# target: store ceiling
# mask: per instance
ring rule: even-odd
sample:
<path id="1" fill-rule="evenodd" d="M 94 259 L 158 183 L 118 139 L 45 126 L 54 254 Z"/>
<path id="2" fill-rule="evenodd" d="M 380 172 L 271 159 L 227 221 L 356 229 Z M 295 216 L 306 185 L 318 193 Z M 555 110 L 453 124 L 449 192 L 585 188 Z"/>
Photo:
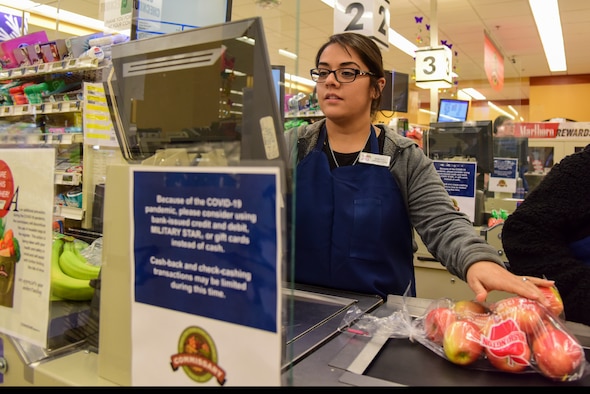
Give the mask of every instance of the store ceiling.
<path id="1" fill-rule="evenodd" d="M 559 0 L 559 4 L 567 59 L 568 72 L 550 73 L 530 8 L 527 0 L 426 0 L 390 0 L 390 27 L 420 47 L 430 45 L 428 26 L 434 21 L 438 21 L 438 38 L 452 45 L 454 70 L 459 76 L 456 85 L 458 89 L 473 87 L 495 102 L 506 100 L 524 100 L 529 98 L 528 77 L 539 76 L 590 74 L 590 52 L 587 48 L 590 35 L 590 0 Z M 285 64 L 287 72 L 308 77 L 308 70 L 313 67 L 317 49 L 333 32 L 333 9 L 318 0 L 282 0 L 281 4 L 272 8 L 263 8 L 254 0 L 233 0 L 232 21 L 262 15 L 272 64 Z M 485 31 L 504 55 L 505 84 L 503 90 L 499 92 L 491 88 L 486 78 L 483 65 L 484 55 L 483 39 Z M 102 20 L 105 0 L 36 0 L 42 3 Z M 384 52 L 385 69 L 412 74 L 415 59 L 393 47 Z M 294 61 L 278 54 L 279 48 L 300 54 L 298 60 Z M 420 89 L 420 102 L 430 102 L 430 95 L 428 90 Z M 434 2 L 437 17 L 431 16 Z M 423 18 L 421 24 L 415 17 Z M 418 36 L 422 37 L 422 42 L 418 42 Z"/>

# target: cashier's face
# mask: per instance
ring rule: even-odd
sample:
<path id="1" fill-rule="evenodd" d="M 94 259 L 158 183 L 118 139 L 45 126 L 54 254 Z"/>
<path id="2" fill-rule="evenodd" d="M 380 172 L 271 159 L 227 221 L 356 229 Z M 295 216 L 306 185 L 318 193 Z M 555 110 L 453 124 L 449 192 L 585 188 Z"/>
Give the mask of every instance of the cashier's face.
<path id="1" fill-rule="evenodd" d="M 514 132 L 515 126 L 514 122 L 510 120 L 508 120 L 498 127 L 497 133 L 497 137 L 499 137 L 514 136 Z"/>

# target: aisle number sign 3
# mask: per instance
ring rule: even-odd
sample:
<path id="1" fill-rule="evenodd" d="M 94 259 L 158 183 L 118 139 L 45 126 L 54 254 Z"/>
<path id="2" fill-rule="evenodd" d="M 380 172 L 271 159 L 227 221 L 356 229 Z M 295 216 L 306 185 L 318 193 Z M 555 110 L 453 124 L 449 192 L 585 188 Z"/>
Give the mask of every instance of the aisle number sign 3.
<path id="1" fill-rule="evenodd" d="M 451 49 L 446 46 L 432 47 L 418 48 L 415 52 L 415 63 L 416 85 L 421 88 L 447 88 L 452 86 L 452 54 Z"/>
<path id="2" fill-rule="evenodd" d="M 373 39 L 382 49 L 389 50 L 389 42 L 390 4 L 389 0 L 359 0 L 355 1 L 347 0 L 335 0 L 334 7 L 334 33 L 353 32 L 365 35 Z"/>

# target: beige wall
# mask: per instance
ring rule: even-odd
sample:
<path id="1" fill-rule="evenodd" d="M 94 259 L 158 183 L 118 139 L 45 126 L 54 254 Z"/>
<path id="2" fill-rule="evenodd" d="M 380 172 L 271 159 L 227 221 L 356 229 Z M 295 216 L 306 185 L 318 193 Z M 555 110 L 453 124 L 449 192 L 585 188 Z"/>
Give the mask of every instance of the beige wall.
<path id="1" fill-rule="evenodd" d="M 538 77 L 530 79 L 530 121 L 541 121 L 553 118 L 565 118 L 580 122 L 585 122 L 590 121 L 590 103 L 588 99 L 590 96 L 590 74 L 582 75 L 547 77 Z"/>

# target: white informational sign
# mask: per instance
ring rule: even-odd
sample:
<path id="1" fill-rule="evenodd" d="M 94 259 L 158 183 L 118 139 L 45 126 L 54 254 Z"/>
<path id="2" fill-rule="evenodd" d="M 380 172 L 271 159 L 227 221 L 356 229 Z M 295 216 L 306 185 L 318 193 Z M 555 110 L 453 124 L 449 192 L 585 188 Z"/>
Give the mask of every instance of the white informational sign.
<path id="1" fill-rule="evenodd" d="M 153 0 L 135 0 L 132 19 L 131 39 L 140 39 L 162 34 L 184 31 L 184 30 L 227 22 L 228 6 L 228 0 L 177 0 L 173 1 Z"/>
<path id="2" fill-rule="evenodd" d="M 458 210 L 467 214 L 471 221 L 475 222 L 475 207 L 477 166 L 477 162 L 451 161 L 443 161 L 435 160 L 434 165 L 438 172 L 450 197 Z"/>
<path id="3" fill-rule="evenodd" d="M 119 147 L 118 143 L 110 115 L 105 93 L 104 86 L 102 83 L 91 83 L 83 82 L 84 100 L 83 107 L 84 115 L 83 119 L 84 141 L 84 145 L 97 145 L 105 147 Z"/>
<path id="4" fill-rule="evenodd" d="M 389 0 L 361 0 L 357 1 L 347 0 L 335 0 L 334 13 L 334 33 L 353 32 L 365 35 L 371 38 L 383 49 L 388 50 L 389 48 L 390 4 Z"/>
<path id="5" fill-rule="evenodd" d="M 494 158 L 494 171 L 490 176 L 488 187 L 488 190 L 493 192 L 516 193 L 518 173 L 518 159 L 514 158 Z"/>
<path id="6" fill-rule="evenodd" d="M 103 19 L 105 27 L 111 29 L 118 31 L 127 31 L 131 29 L 131 25 L 133 5 L 134 1 L 132 0 L 104 0 L 104 15 Z"/>
<path id="7" fill-rule="evenodd" d="M 52 234 L 54 199 L 54 182 L 56 155 L 55 147 L 47 148 L 26 148 L 0 149 L 0 219 L 1 223 L 0 246 L 0 332 L 26 341 L 43 348 L 47 348 L 49 328 Z M 60 332 L 53 332 L 51 336 L 59 336 Z M 57 323 L 53 331 L 60 327 Z"/>
<path id="8" fill-rule="evenodd" d="M 422 88 L 435 87 L 448 87 L 452 86 L 452 51 L 445 45 L 440 47 L 418 48 L 415 52 L 415 63 L 416 85 Z M 423 83 L 423 86 L 418 85 Z"/>
<path id="9" fill-rule="evenodd" d="M 281 386 L 282 332 L 282 294 L 281 289 L 282 231 L 280 173 L 279 167 L 237 167 L 231 171 L 226 167 L 186 167 L 139 166 L 131 168 L 131 203 L 132 297 L 132 386 Z"/>

